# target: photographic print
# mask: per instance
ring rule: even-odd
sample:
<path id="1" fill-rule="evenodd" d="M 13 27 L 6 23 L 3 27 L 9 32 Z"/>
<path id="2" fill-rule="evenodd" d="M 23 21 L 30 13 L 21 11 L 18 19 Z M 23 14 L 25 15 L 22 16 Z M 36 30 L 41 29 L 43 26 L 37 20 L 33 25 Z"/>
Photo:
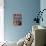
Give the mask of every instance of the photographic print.
<path id="1" fill-rule="evenodd" d="M 18 14 L 13 14 L 13 23 L 14 25 L 18 25 L 18 26 L 22 25 L 22 14 L 20 14 L 16 13 Z"/>

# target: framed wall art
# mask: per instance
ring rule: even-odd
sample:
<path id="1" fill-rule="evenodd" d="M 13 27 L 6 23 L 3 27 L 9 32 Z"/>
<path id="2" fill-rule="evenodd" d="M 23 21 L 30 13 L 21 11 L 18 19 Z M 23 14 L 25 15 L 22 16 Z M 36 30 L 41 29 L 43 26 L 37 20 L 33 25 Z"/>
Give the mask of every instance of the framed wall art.
<path id="1" fill-rule="evenodd" d="M 19 26 L 23 25 L 22 24 L 22 14 L 16 13 L 18 14 L 13 14 L 13 24 Z"/>

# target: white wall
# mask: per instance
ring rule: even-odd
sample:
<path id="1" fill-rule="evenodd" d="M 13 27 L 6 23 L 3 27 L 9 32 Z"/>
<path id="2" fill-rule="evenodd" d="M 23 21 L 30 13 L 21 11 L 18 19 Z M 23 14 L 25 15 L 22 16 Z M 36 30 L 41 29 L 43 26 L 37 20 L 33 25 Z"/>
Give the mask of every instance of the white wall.
<path id="1" fill-rule="evenodd" d="M 0 42 L 4 41 L 4 7 L 3 9 L 4 4 L 3 1 L 5 0 L 0 0 Z"/>

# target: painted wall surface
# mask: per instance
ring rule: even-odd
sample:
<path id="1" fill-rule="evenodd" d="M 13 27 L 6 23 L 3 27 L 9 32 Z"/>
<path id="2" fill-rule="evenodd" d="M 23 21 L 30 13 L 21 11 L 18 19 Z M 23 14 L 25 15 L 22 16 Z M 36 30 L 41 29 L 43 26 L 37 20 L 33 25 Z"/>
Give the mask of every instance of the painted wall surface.
<path id="1" fill-rule="evenodd" d="M 40 3 L 40 7 L 41 11 L 44 9 L 46 9 L 46 0 L 41 0 Z M 40 25 L 46 26 L 46 10 L 44 11 L 42 17 L 43 15 L 43 23 L 41 20 Z"/>
<path id="2" fill-rule="evenodd" d="M 30 30 L 31 32 L 32 26 L 32 22 L 34 18 L 35 17 L 36 17 L 35 11 L 36 13 L 38 9 L 39 12 L 40 6 L 40 1 L 38 0 L 4 0 L 5 3 L 3 4 L 5 5 L 4 10 L 4 28 L 5 40 L 10 41 L 17 41 L 21 38 L 23 38 Z M 12 21 L 12 14 L 15 12 L 13 11 L 22 13 L 22 26 L 13 26 Z"/>

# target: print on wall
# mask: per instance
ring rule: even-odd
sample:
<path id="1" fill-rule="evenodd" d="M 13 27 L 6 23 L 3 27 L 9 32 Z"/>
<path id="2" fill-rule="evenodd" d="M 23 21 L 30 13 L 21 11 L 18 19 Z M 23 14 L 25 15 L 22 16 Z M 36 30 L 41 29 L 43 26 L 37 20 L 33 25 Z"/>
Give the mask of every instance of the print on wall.
<path id="1" fill-rule="evenodd" d="M 18 26 L 22 25 L 22 14 L 16 13 L 17 14 L 13 14 L 13 24 Z"/>

